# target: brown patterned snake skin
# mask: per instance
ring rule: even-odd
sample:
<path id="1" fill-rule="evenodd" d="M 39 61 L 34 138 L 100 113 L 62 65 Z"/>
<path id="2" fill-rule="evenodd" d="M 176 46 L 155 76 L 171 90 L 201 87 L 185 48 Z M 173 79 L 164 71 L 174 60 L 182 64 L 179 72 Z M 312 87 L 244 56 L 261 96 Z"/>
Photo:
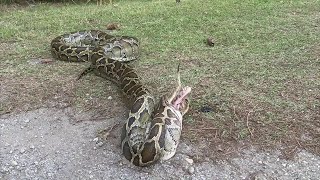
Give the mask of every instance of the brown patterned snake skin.
<path id="1" fill-rule="evenodd" d="M 189 104 L 186 98 L 191 91 L 191 87 L 181 87 L 179 72 L 177 76 L 177 86 L 171 96 L 162 96 L 159 103 L 155 106 L 155 100 L 147 88 L 143 85 L 134 69 L 123 62 L 133 60 L 138 57 L 139 45 L 138 40 L 132 37 L 124 36 L 115 37 L 107 34 L 101 31 L 92 30 L 90 31 L 82 31 L 66 34 L 59 36 L 52 40 L 51 45 L 51 50 L 54 57 L 60 60 L 77 62 L 82 61 L 87 61 L 91 62 L 90 67 L 81 74 L 79 78 L 92 71 L 99 76 L 112 81 L 119 86 L 130 101 L 132 103 L 128 118 L 122 129 L 121 140 L 122 151 L 126 159 L 137 166 L 146 166 L 154 163 L 159 160 L 166 160 L 170 158 L 175 154 L 180 138 L 182 127 L 182 117 L 188 110 Z"/>

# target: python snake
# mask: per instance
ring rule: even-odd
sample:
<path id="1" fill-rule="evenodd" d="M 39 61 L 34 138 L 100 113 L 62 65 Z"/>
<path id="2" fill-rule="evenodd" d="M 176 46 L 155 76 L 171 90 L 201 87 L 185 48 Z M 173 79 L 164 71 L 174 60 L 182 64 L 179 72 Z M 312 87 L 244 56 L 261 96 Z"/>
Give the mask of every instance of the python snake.
<path id="1" fill-rule="evenodd" d="M 139 52 L 139 43 L 137 39 L 133 37 L 123 36 L 113 36 L 98 30 L 92 30 L 88 31 L 81 31 L 65 34 L 54 38 L 51 43 L 51 51 L 53 56 L 60 60 L 78 62 L 82 61 L 91 63 L 89 68 L 84 71 L 79 77 L 83 76 L 89 72 L 93 71 L 96 75 L 112 81 L 120 87 L 132 104 L 130 109 L 129 116 L 122 129 L 121 138 L 121 146 L 124 157 L 137 166 L 147 166 L 159 160 L 166 160 L 170 158 L 175 154 L 180 138 L 182 127 L 182 117 L 188 111 L 189 105 L 187 97 L 191 90 L 191 87 L 181 87 L 179 72 L 177 79 L 177 87 L 170 96 L 162 96 L 159 103 L 156 104 L 154 98 L 149 91 L 143 84 L 134 69 L 129 66 L 125 62 L 137 59 Z"/>

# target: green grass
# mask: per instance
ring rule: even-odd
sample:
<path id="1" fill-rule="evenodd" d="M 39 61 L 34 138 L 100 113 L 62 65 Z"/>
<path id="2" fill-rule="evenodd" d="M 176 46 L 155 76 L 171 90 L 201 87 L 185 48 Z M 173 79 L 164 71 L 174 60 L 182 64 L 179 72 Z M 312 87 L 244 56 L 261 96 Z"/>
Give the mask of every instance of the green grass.
<path id="1" fill-rule="evenodd" d="M 111 84 L 101 84 L 104 80 L 91 76 L 79 83 L 71 80 L 88 65 L 59 62 L 47 65 L 30 65 L 30 59 L 41 58 L 51 58 L 49 44 L 54 37 L 67 32 L 86 29 L 99 29 L 104 30 L 109 22 L 120 22 L 121 28 L 116 34 L 135 36 L 141 40 L 141 58 L 133 65 L 138 69 L 144 81 L 156 95 L 167 92 L 174 82 L 174 75 L 177 65 L 181 61 L 183 82 L 193 87 L 192 104 L 186 127 L 193 126 L 200 128 L 199 124 L 200 118 L 213 127 L 218 128 L 218 137 L 227 141 L 231 139 L 240 140 L 251 139 L 253 143 L 270 144 L 277 142 L 294 143 L 319 154 L 319 149 L 311 145 L 319 142 L 319 114 L 320 104 L 319 100 L 320 88 L 320 16 L 319 12 L 320 4 L 317 0 L 304 1 L 300 0 L 291 1 L 253 0 L 249 1 L 221 0 L 201 0 L 197 1 L 185 0 L 178 4 L 173 0 L 161 1 L 116 1 L 113 6 L 106 6 L 65 4 L 40 4 L 28 7 L 3 7 L 0 12 L 1 20 L 0 39 L 2 56 L 0 58 L 0 77 L 5 80 L 6 92 L 10 95 L 16 90 L 14 97 L 20 100 L 14 102 L 7 100 L 0 105 L 2 111 L 6 112 L 9 108 L 14 109 L 32 102 L 34 108 L 53 100 L 51 96 L 56 96 L 67 99 L 76 106 L 95 109 L 90 105 L 104 104 L 109 93 L 116 95 L 114 88 L 108 88 L 107 94 L 104 89 Z M 16 85 L 30 82 L 30 84 L 35 81 L 41 85 L 35 90 L 30 85 L 28 90 Z M 215 47 L 208 47 L 204 42 L 207 37 L 214 37 Z M 202 113 L 198 110 L 205 105 L 213 107 L 214 111 L 209 113 Z M 303 140 L 302 135 L 310 136 L 310 140 Z M 33 91 L 34 96 L 23 96 Z M 89 92 L 91 97 L 86 97 Z"/>

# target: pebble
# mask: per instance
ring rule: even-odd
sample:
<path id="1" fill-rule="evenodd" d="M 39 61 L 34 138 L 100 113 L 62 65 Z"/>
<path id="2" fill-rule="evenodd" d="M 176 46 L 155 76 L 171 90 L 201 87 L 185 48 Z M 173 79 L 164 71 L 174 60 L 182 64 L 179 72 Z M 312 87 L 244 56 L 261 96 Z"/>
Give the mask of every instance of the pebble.
<path id="1" fill-rule="evenodd" d="M 194 160 L 193 162 L 193 159 L 187 157 L 187 158 L 184 159 L 190 164 L 193 164 Z"/>
<path id="2" fill-rule="evenodd" d="M 220 144 L 217 146 L 217 150 L 220 152 L 223 152 L 224 151 L 221 145 Z"/>
<path id="3" fill-rule="evenodd" d="M 14 160 L 12 160 L 11 163 L 12 165 L 17 166 L 19 164 Z"/>
<path id="4" fill-rule="evenodd" d="M 207 40 L 207 45 L 212 46 L 214 46 L 215 42 L 214 44 L 214 39 L 212 37 L 208 37 Z"/>
<path id="5" fill-rule="evenodd" d="M 23 153 L 27 150 L 25 148 L 21 148 L 20 151 L 20 153 Z"/>
<path id="6" fill-rule="evenodd" d="M 111 100 L 113 99 L 112 96 L 107 96 L 109 97 L 106 99 Z"/>
<path id="7" fill-rule="evenodd" d="M 26 118 L 25 123 L 29 123 L 30 121 L 31 120 L 27 119 Z"/>
<path id="8" fill-rule="evenodd" d="M 36 146 L 32 145 L 31 144 L 30 149 L 34 149 L 35 147 Z"/>
<path id="9" fill-rule="evenodd" d="M 98 142 L 100 143 L 97 143 L 98 148 L 99 147 L 103 146 L 104 143 L 102 142 Z"/>
<path id="10" fill-rule="evenodd" d="M 188 172 L 191 174 L 193 174 L 195 171 L 194 167 L 192 166 L 188 168 Z"/>
<path id="11" fill-rule="evenodd" d="M 93 139 L 93 142 L 98 142 L 99 138 L 97 137 Z"/>

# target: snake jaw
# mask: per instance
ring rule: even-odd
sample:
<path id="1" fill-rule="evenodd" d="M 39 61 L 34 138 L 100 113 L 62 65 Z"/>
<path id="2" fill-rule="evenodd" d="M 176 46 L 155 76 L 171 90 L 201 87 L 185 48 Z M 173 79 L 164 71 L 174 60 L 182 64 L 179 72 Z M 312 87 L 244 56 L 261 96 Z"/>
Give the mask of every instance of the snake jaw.
<path id="1" fill-rule="evenodd" d="M 179 88 L 179 90 L 174 93 L 173 94 L 171 99 L 169 99 L 169 103 L 176 111 L 180 111 L 183 116 L 188 110 L 189 108 L 189 102 L 187 98 L 188 95 L 191 91 L 191 87 L 187 86 L 185 87 Z"/>
<path id="2" fill-rule="evenodd" d="M 187 96 L 191 91 L 191 87 L 187 86 L 183 87 L 181 81 L 179 70 L 180 66 L 180 64 L 179 63 L 177 70 L 177 86 L 170 97 L 168 99 L 168 104 L 172 106 L 176 112 L 177 111 L 180 112 L 182 116 L 188 111 L 189 107 L 189 102 L 187 98 Z"/>

